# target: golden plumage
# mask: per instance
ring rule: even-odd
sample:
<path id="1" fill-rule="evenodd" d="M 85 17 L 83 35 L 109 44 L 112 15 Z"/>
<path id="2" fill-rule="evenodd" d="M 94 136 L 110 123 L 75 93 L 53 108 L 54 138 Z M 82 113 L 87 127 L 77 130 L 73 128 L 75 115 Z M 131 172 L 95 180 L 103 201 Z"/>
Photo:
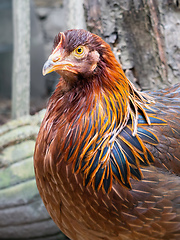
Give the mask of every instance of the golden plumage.
<path id="1" fill-rule="evenodd" d="M 69 237 L 76 240 L 101 239 L 109 240 L 122 239 L 180 239 L 180 163 L 179 165 L 180 155 L 179 149 L 180 145 L 180 112 L 178 103 L 180 103 L 180 85 L 157 94 L 152 94 L 153 98 L 137 91 L 127 78 L 115 58 L 108 44 L 99 37 L 83 30 L 70 30 L 64 33 L 60 33 L 55 39 L 53 52 L 44 66 L 44 74 L 54 70 L 61 74 L 60 82 L 51 98 L 37 139 L 34 157 L 35 172 L 38 189 L 46 207 L 52 218 L 62 231 Z M 171 103 L 175 97 L 176 104 Z"/>

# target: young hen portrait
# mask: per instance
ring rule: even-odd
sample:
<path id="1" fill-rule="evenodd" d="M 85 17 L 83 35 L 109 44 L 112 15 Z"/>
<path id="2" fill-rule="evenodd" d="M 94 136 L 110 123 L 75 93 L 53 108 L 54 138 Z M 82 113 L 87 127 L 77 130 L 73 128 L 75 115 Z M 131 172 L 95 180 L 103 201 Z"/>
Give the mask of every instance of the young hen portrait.
<path id="1" fill-rule="evenodd" d="M 153 240 L 157 239 L 176 240 L 180 239 L 180 84 L 168 89 L 146 94 L 138 91 L 126 77 L 120 65 L 113 54 L 109 45 L 96 35 L 84 30 L 70 30 L 60 33 L 55 37 L 53 50 L 43 68 L 43 76 L 55 70 L 61 77 L 57 86 L 49 101 L 45 116 L 41 125 L 36 144 L 34 156 L 34 163 L 37 186 L 42 199 L 47 210 L 54 221 L 64 234 L 73 240 Z"/>

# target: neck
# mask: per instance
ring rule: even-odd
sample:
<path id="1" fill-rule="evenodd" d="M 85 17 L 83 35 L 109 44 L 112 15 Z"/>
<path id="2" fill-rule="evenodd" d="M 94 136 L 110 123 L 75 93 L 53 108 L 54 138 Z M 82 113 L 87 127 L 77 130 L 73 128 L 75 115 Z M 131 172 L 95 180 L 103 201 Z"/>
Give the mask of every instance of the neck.
<path id="1" fill-rule="evenodd" d="M 144 107 L 148 101 L 147 97 L 146 97 L 141 93 L 137 91 L 133 85 L 126 77 L 118 62 L 116 60 L 113 54 L 109 54 L 108 57 L 103 59 L 100 63 L 92 78 L 87 81 L 81 81 L 81 84 L 68 88 L 66 81 L 63 79 L 61 79 L 50 101 L 52 102 L 51 107 L 57 112 L 59 116 L 66 113 L 66 115 L 68 122 L 71 122 L 82 117 L 84 114 L 88 114 L 93 111 L 96 111 L 97 108 L 102 108 L 106 109 L 106 114 L 116 114 L 117 121 L 118 127 L 120 130 L 124 128 L 131 117 L 132 123 L 133 133 L 136 134 L 137 130 L 138 117 L 138 113 L 141 111 L 147 122 L 150 124 L 149 118 L 144 109 Z"/>
<path id="2" fill-rule="evenodd" d="M 101 67 L 102 70 L 97 78 L 100 83 L 101 89 L 102 94 L 106 100 L 109 107 L 113 106 L 117 104 L 116 109 L 120 115 L 119 118 L 119 126 L 120 130 L 126 126 L 128 120 L 131 118 L 132 122 L 133 134 L 136 134 L 137 130 L 138 118 L 138 114 L 140 111 L 145 118 L 148 124 L 150 124 L 149 118 L 147 114 L 143 108 L 148 106 L 146 104 L 150 102 L 150 98 L 144 94 L 139 92 L 135 87 L 126 77 L 120 65 L 115 58 L 111 51 L 103 61 Z"/>

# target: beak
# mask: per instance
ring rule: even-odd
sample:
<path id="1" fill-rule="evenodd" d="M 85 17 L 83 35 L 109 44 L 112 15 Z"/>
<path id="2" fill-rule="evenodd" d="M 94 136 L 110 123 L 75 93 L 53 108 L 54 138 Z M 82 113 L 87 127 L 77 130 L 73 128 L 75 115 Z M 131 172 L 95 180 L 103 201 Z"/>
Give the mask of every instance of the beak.
<path id="1" fill-rule="evenodd" d="M 59 43 L 56 48 L 55 48 L 53 52 L 49 57 L 47 61 L 45 63 L 43 67 L 42 72 L 43 76 L 45 76 L 45 75 L 54 71 L 57 70 L 57 67 L 62 60 L 62 54 L 63 56 L 61 49 L 62 44 L 64 37 L 65 39 L 64 33 L 60 33 L 60 39 Z"/>
<path id="2" fill-rule="evenodd" d="M 53 62 L 51 58 L 49 58 L 45 63 L 43 67 L 42 72 L 43 76 L 44 76 L 49 73 L 53 72 L 55 67 L 55 63 Z"/>
<path id="3" fill-rule="evenodd" d="M 65 38 L 64 33 L 60 33 L 60 40 L 57 46 L 49 57 L 47 61 L 45 63 L 43 67 L 42 72 L 43 76 L 54 71 L 61 71 L 65 70 L 67 71 L 76 72 L 73 69 L 74 66 L 70 60 L 66 59 L 65 55 L 64 54 L 64 48 L 63 50 L 62 45 L 63 43 Z"/>
<path id="4" fill-rule="evenodd" d="M 70 61 L 62 59 L 61 56 L 58 56 L 57 58 L 57 54 L 53 54 L 53 52 L 49 57 L 47 61 L 45 63 L 43 67 L 42 72 L 43 76 L 45 76 L 45 75 L 54 71 L 62 71 L 64 70 L 72 72 L 77 73 L 73 68 L 74 66 Z"/>

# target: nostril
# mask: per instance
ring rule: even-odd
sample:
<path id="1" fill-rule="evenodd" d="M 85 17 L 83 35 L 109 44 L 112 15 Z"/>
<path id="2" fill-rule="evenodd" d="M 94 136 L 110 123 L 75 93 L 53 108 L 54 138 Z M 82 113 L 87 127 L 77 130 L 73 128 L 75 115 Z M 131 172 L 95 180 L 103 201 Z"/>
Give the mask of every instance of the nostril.
<path id="1" fill-rule="evenodd" d="M 53 62 L 58 62 L 56 61 L 60 60 L 60 56 L 58 52 L 54 52 L 56 53 L 52 53 L 49 57 L 48 59 Z"/>
<path id="2" fill-rule="evenodd" d="M 58 56 L 54 56 L 52 59 L 53 62 L 57 62 L 59 59 L 59 57 Z"/>

